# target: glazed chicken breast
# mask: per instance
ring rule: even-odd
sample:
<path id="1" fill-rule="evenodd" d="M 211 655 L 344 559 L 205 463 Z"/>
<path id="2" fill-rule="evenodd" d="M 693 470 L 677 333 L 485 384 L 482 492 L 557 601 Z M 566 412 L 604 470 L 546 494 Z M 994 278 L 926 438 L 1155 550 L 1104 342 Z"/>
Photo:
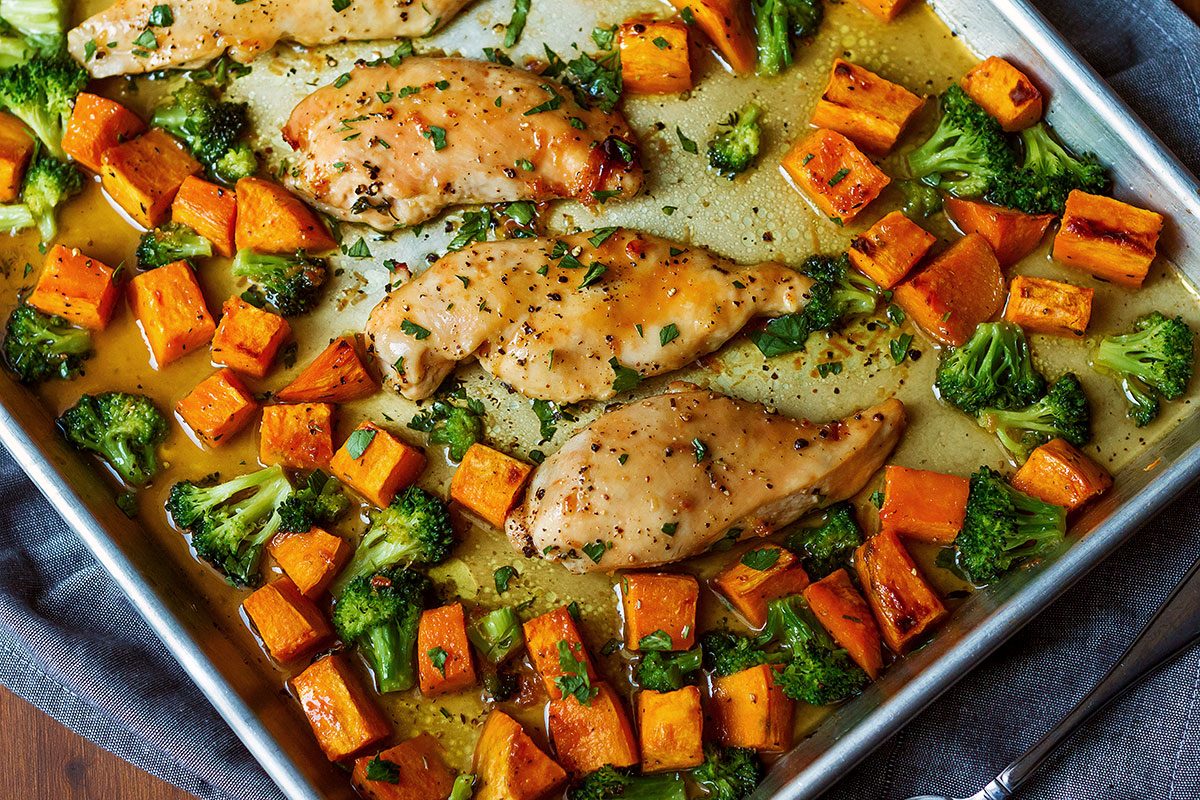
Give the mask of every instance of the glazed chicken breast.
<path id="1" fill-rule="evenodd" d="M 399 393 L 415 401 L 431 396 L 457 363 L 474 355 L 487 371 L 528 397 L 567 403 L 613 397 L 619 390 L 618 374 L 650 376 L 669 372 L 721 347 L 754 316 L 789 314 L 801 308 L 811 281 L 795 271 L 774 262 L 741 267 L 708 251 L 628 229 L 610 229 L 555 239 L 518 239 L 478 244 L 444 256 L 423 273 L 390 293 L 371 313 L 366 330 L 384 370 Z"/>
<path id="2" fill-rule="evenodd" d="M 171 4 L 172 23 L 151 25 L 153 9 L 161 4 L 160 0 L 117 0 L 109 8 L 93 16 L 68 33 L 69 52 L 97 78 L 149 72 L 166 68 L 191 68 L 201 66 L 227 52 L 237 61 L 246 62 L 283 40 L 311 46 L 337 42 L 426 36 L 455 16 L 470 0 L 354 0 L 339 11 L 331 0 L 192 0 Z"/>
<path id="3" fill-rule="evenodd" d="M 906 425 L 904 405 L 895 398 L 841 420 L 821 425 L 772 413 L 763 406 L 692 388 L 639 400 L 605 414 L 573 437 L 534 472 L 523 502 L 507 517 L 507 533 L 513 545 L 529 557 L 543 556 L 579 573 L 662 565 L 700 554 L 727 536 L 746 539 L 770 533 L 813 511 L 858 493 L 893 451 Z"/>
<path id="4" fill-rule="evenodd" d="M 644 177 L 636 153 L 636 138 L 621 114 L 582 108 L 563 85 L 525 70 L 463 58 L 407 58 L 398 66 L 357 67 L 343 80 L 318 90 L 297 104 L 282 134 L 296 151 L 289 180 L 294 189 L 337 219 L 368 224 L 382 231 L 420 223 L 451 205 L 570 198 L 592 203 L 597 195 L 618 198 L 638 194 Z"/>

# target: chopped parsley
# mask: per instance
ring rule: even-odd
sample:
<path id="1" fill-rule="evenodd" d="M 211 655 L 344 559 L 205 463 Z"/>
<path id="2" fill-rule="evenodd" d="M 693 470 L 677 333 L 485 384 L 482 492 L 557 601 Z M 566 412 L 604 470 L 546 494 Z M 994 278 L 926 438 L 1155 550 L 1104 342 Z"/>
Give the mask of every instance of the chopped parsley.
<path id="1" fill-rule="evenodd" d="M 400 779 L 400 772 L 399 768 L 395 763 L 384 760 L 378 754 L 367 763 L 366 776 L 368 781 L 398 784 Z"/>
<path id="2" fill-rule="evenodd" d="M 574 696 L 581 705 L 590 706 L 591 702 L 599 694 L 599 689 L 591 684 L 587 669 L 586 663 L 578 659 L 572 651 L 572 647 L 568 642 L 560 640 L 557 647 L 559 655 L 559 666 L 564 674 L 554 679 L 555 685 L 563 696 Z"/>
<path id="3" fill-rule="evenodd" d="M 355 460 L 360 459 L 376 436 L 377 432 L 374 428 L 359 428 L 352 432 L 344 445 L 348 455 Z"/>
<path id="4" fill-rule="evenodd" d="M 740 560 L 741 564 L 751 569 L 758 571 L 766 571 L 775 565 L 779 559 L 782 552 L 776 548 L 764 548 L 747 551 Z"/>
<path id="5" fill-rule="evenodd" d="M 639 649 L 646 651 L 668 651 L 672 649 L 673 643 L 672 636 L 665 631 L 660 629 L 641 638 L 638 643 Z"/>
<path id="6" fill-rule="evenodd" d="M 434 146 L 435 151 L 440 151 L 446 147 L 446 133 L 445 129 L 438 126 L 431 126 L 421 132 L 422 137 L 426 138 L 431 140 Z"/>
<path id="7" fill-rule="evenodd" d="M 908 358 L 912 342 L 914 338 L 912 334 L 906 333 L 891 341 L 889 347 L 891 356 L 896 365 L 900 365 Z"/>
<path id="8" fill-rule="evenodd" d="M 674 322 L 669 324 L 661 328 L 659 333 L 660 345 L 665 346 L 674 340 L 678 338 L 680 334 L 677 326 Z"/>
<path id="9" fill-rule="evenodd" d="M 513 12 L 507 27 L 503 47 L 510 49 L 516 45 L 522 34 L 526 24 L 531 5 L 531 0 L 515 0 Z"/>
<path id="10" fill-rule="evenodd" d="M 422 340 L 428 338 L 431 333 L 428 329 L 414 323 L 407 319 L 401 322 L 401 331 L 406 334 L 411 335 L 418 340 Z"/>
<path id="11" fill-rule="evenodd" d="M 692 154 L 698 154 L 698 146 L 696 142 L 685 135 L 678 125 L 676 129 L 677 136 L 685 152 Z"/>
<path id="12" fill-rule="evenodd" d="M 591 264 L 579 286 L 579 289 L 583 289 L 600 281 L 603 276 L 608 270 L 608 266 L 598 261 Z"/>
<path id="13" fill-rule="evenodd" d="M 427 655 L 434 668 L 439 670 L 443 677 L 445 677 L 446 671 L 446 664 L 448 659 L 448 655 L 447 651 L 440 647 L 435 647 L 427 650 Z"/>
<path id="14" fill-rule="evenodd" d="M 614 371 L 614 380 L 612 386 L 613 391 L 619 393 L 629 391 L 637 387 L 641 381 L 641 376 L 637 371 L 622 365 L 615 356 L 609 359 L 609 363 Z"/>
<path id="15" fill-rule="evenodd" d="M 519 577 L 518 571 L 513 567 L 509 565 L 505 565 L 496 569 L 493 574 L 495 586 L 498 594 L 506 593 L 509 589 L 509 585 L 512 579 Z"/>

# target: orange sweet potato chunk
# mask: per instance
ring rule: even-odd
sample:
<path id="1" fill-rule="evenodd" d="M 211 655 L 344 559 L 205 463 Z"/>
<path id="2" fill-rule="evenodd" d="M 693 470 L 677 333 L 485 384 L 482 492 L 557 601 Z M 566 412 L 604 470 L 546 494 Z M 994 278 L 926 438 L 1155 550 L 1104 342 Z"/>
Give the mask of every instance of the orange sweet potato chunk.
<path id="1" fill-rule="evenodd" d="M 36 149 L 36 142 L 24 124 L 17 118 L 9 114 L 0 112 L 0 204 L 10 204 L 18 201 L 21 194 L 25 171 Z"/>
<path id="2" fill-rule="evenodd" d="M 727 746 L 748 748 L 765 752 L 783 752 L 792 746 L 794 703 L 774 681 L 774 671 L 771 666 L 764 664 L 731 675 L 715 678 L 712 683 L 712 695 L 709 708 L 717 740 Z"/>
<path id="3" fill-rule="evenodd" d="M 1089 273 L 1098 278 L 1132 288 L 1140 288 L 1156 256 L 1158 240 L 1164 224 L 1162 215 L 1113 199 L 1076 190 L 1069 195 L 1060 229 L 1054 242 L 1053 255 L 1058 261 Z"/>
<path id="4" fill-rule="evenodd" d="M 1044 109 L 1043 97 L 1036 85 L 1020 70 L 1005 59 L 992 56 L 974 68 L 962 79 L 962 85 L 967 94 L 996 119 L 1004 130 L 1014 132 L 1032 126 L 1042 118 Z"/>
<path id="5" fill-rule="evenodd" d="M 302 595 L 292 581 L 285 577 L 261 587 L 245 599 L 243 608 L 273 658 L 283 664 L 309 654 L 333 638 L 333 631 L 320 610 L 307 598 Z"/>
<path id="6" fill-rule="evenodd" d="M 1113 483 L 1112 477 L 1104 468 L 1066 441 L 1059 439 L 1054 439 L 1034 450 L 1026 462 L 1012 478 L 1013 488 L 1049 503 L 1061 506 L 1071 511 L 1076 509 L 1109 490 Z"/>
<path id="7" fill-rule="evenodd" d="M 842 133 L 865 150 L 876 155 L 886 155 L 893 147 L 914 116 L 920 111 L 926 101 L 904 87 L 887 80 L 864 68 L 838 57 L 832 67 L 829 81 L 822 96 L 815 107 L 811 121 L 814 126 Z"/>
<path id="8" fill-rule="evenodd" d="M 783 159 L 782 167 L 798 189 L 815 205 L 820 212 L 838 224 L 850 222 L 862 212 L 890 183 L 890 178 L 884 173 L 844 135 L 835 131 L 819 129 L 796 143 Z"/>
<path id="9" fill-rule="evenodd" d="M 74 324 L 94 330 L 103 330 L 110 321 L 119 295 L 116 282 L 116 273 L 114 269 L 74 248 L 56 245 L 48 252 L 36 286 L 27 299 L 28 304 L 48 314 L 61 316 Z"/>
<path id="10" fill-rule="evenodd" d="M 757 63 L 757 54 L 754 32 L 754 27 L 749 4 L 736 0 L 670 0 L 671 4 L 680 11 L 690 8 L 696 24 L 712 43 L 732 71 L 739 74 L 748 74 L 755 70 Z"/>
<path id="11" fill-rule="evenodd" d="M 376 757 L 364 756 L 356 759 L 352 773 L 352 783 L 360 795 L 368 800 L 445 800 L 452 791 L 456 774 L 445 765 L 443 748 L 429 733 L 422 733 L 416 737 L 378 753 Z M 371 781 L 367 776 L 370 763 L 375 757 L 398 767 L 398 782 Z"/>
<path id="12" fill-rule="evenodd" d="M 1031 331 L 1073 338 L 1083 338 L 1089 325 L 1094 295 L 1093 289 L 1051 280 L 1016 275 L 1012 280 L 1004 315 L 1005 319 Z"/>
<path id="13" fill-rule="evenodd" d="M 453 477 L 450 492 L 451 498 L 484 520 L 499 528 L 503 528 L 507 515 L 518 502 L 533 467 L 485 445 L 477 443 L 469 448 Z"/>
<path id="14" fill-rule="evenodd" d="M 333 456 L 333 421 L 334 407 L 327 404 L 279 404 L 264 407 L 260 431 L 260 461 L 265 465 L 279 464 L 294 469 L 325 469 Z"/>
<path id="15" fill-rule="evenodd" d="M 839 569 L 821 580 L 810 585 L 803 592 L 803 596 L 816 618 L 840 647 L 844 648 L 855 662 L 874 681 L 883 670 L 881 635 L 868 604 L 855 587 L 845 569 Z"/>
<path id="16" fill-rule="evenodd" d="M 1006 285 L 994 252 L 983 237 L 977 234 L 970 234 L 962 238 L 927 266 L 895 288 L 895 301 L 913 322 L 934 340 L 942 344 L 958 346 L 967 341 L 979 324 L 993 317 L 1001 308 L 1005 295 Z"/>
<path id="17" fill-rule="evenodd" d="M 387 507 L 398 492 L 413 484 L 427 465 L 426 458 L 422 450 L 401 440 L 389 432 L 369 421 L 359 426 L 335 454 L 330 464 L 330 470 L 338 479 L 378 507 Z M 360 444 L 366 436 L 370 438 L 364 447 Z"/>
<path id="18" fill-rule="evenodd" d="M 461 603 L 454 603 L 439 608 L 427 610 L 421 614 L 418 630 L 417 653 L 419 682 L 422 694 L 426 697 L 434 697 L 443 694 L 460 692 L 476 684 L 476 675 L 470 646 L 467 636 L 464 610 Z"/>
<path id="19" fill-rule="evenodd" d="M 876 16 L 885 22 L 889 22 L 893 20 L 910 5 L 911 0 L 858 0 L 859 4 Z"/>
<path id="20" fill-rule="evenodd" d="M 638 651 L 642 638 L 656 634 L 665 633 L 670 637 L 670 650 L 688 650 L 695 644 L 696 613 L 699 596 L 699 584 L 693 576 L 684 574 L 643 572 L 623 575 L 621 581 L 621 595 L 625 632 L 626 650 Z"/>
<path id="21" fill-rule="evenodd" d="M 342 336 L 335 339 L 298 375 L 285 387 L 276 392 L 276 397 L 282 402 L 319 402 L 340 403 L 367 396 L 378 390 L 379 385 L 371 374 L 360 356 L 355 337 L 351 336 Z"/>
<path id="22" fill-rule="evenodd" d="M 618 36 L 623 89 L 631 94 L 666 94 L 687 92 L 692 88 L 688 28 L 681 20 L 658 21 L 651 19 L 635 19 L 624 23 L 619 27 Z"/>
<path id="23" fill-rule="evenodd" d="M 884 530 L 860 546 L 856 552 L 855 562 L 860 580 L 886 643 L 895 653 L 902 654 L 912 647 L 922 635 L 946 617 L 948 612 L 937 594 L 924 578 L 894 530 Z"/>
<path id="24" fill-rule="evenodd" d="M 1008 266 L 1017 262 L 1034 251 L 1042 241 L 1049 227 L 1057 218 L 1055 214 L 1032 215 L 982 202 L 950 197 L 944 201 L 944 208 L 947 215 L 963 234 L 979 233 L 993 249 L 1001 265 Z"/>
<path id="25" fill-rule="evenodd" d="M 588 705 L 583 705 L 574 694 L 551 701 L 549 711 L 549 729 L 561 764 L 571 775 L 586 775 L 606 765 L 617 767 L 630 767 L 640 762 L 638 746 L 627 714 L 617 693 L 606 682 L 592 684 L 598 692 Z"/>
<path id="26" fill-rule="evenodd" d="M 137 223 L 147 228 L 157 227 L 167 219 L 173 199 L 181 185 L 188 176 L 200 173 L 203 169 L 182 144 L 169 134 L 155 127 L 142 135 L 120 144 L 110 147 L 103 152 L 101 166 L 102 184 L 109 196 Z"/>
<path id="27" fill-rule="evenodd" d="M 853 240 L 848 250 L 848 256 L 854 266 L 885 289 L 890 289 L 905 277 L 924 257 L 938 239 L 899 211 L 894 211 L 882 218 L 864 233 Z"/>
<path id="28" fill-rule="evenodd" d="M 885 470 L 884 502 L 880 512 L 880 520 L 883 528 L 917 540 L 946 545 L 954 542 L 963 524 L 969 491 L 969 480 L 958 476 L 888 464 Z"/>
<path id="29" fill-rule="evenodd" d="M 303 710 L 323 751 L 331 761 L 341 761 L 388 737 L 391 733 L 390 725 L 354 672 L 345 656 L 335 654 L 321 658 L 291 680 L 291 687 Z"/>
<path id="30" fill-rule="evenodd" d="M 188 177 L 181 185 L 172 203 L 172 217 L 174 221 L 186 225 L 210 241 L 216 253 L 228 258 L 235 254 L 235 228 L 237 216 L 237 196 L 233 189 L 215 184 L 193 175 Z"/>
<path id="31" fill-rule="evenodd" d="M 260 379 L 268 374 L 281 347 L 291 336 L 291 329 L 287 320 L 280 316 L 254 306 L 237 296 L 227 299 L 222 308 L 222 316 L 212 339 L 211 358 L 214 363 L 227 366 L 243 374 Z"/>
<path id="32" fill-rule="evenodd" d="M 768 604 L 771 600 L 801 592 L 809 584 L 809 578 L 795 555 L 788 550 L 772 544 L 766 544 L 746 552 L 760 552 L 774 555 L 775 560 L 765 569 L 757 569 L 744 563 L 745 554 L 719 574 L 715 580 L 716 587 L 737 611 L 756 629 L 766 624 Z"/>
<path id="33" fill-rule="evenodd" d="M 319 217 L 297 197 L 277 183 L 249 176 L 238 181 L 236 185 L 238 204 L 235 238 L 237 249 L 250 249 L 264 253 L 287 253 L 299 250 L 322 252 L 334 249 L 336 244 Z"/>
<path id="34" fill-rule="evenodd" d="M 208 344 L 212 339 L 216 325 L 206 306 L 205 299 L 191 267 L 186 261 L 178 261 L 141 274 L 129 282 L 128 301 L 151 351 L 155 368 L 161 369 L 183 356 Z"/>
<path id="35" fill-rule="evenodd" d="M 102 167 L 102 155 L 110 148 L 139 136 L 146 130 L 146 125 L 138 115 L 120 103 L 98 95 L 85 92 L 77 96 L 72 114 L 64 131 L 62 146 L 67 155 L 92 172 L 100 172 Z"/>
<path id="36" fill-rule="evenodd" d="M 533 741 L 517 721 L 498 709 L 490 713 L 479 736 L 474 753 L 473 770 L 479 782 L 473 800 L 545 800 L 566 783 L 567 776 L 564 770 L 541 749 Z"/>
<path id="37" fill-rule="evenodd" d="M 258 410 L 258 403 L 233 371 L 226 368 L 217 371 L 201 382 L 176 405 L 176 412 L 196 436 L 209 447 L 219 447 L 248 425 Z"/>
<path id="38" fill-rule="evenodd" d="M 695 686 L 687 686 L 677 691 L 664 693 L 643 690 L 637 696 L 637 712 L 640 748 L 642 756 L 642 770 L 647 773 L 688 769 L 698 766 L 704 759 L 702 736 L 703 732 L 703 715 L 700 690 Z"/>
<path id="39" fill-rule="evenodd" d="M 575 621 L 565 605 L 524 623 L 523 627 L 530 659 L 535 669 L 543 679 L 547 693 L 553 700 L 563 696 L 556 683 L 556 679 L 567 674 L 561 666 L 560 659 L 559 642 L 565 642 L 573 656 L 585 665 L 589 679 L 595 681 L 598 676 Z"/>
<path id="40" fill-rule="evenodd" d="M 310 598 L 317 598 L 323 595 L 349 558 L 354 548 L 348 541 L 316 526 L 305 532 L 280 532 L 269 542 L 268 549 L 275 561 L 296 586 L 300 593 Z"/>

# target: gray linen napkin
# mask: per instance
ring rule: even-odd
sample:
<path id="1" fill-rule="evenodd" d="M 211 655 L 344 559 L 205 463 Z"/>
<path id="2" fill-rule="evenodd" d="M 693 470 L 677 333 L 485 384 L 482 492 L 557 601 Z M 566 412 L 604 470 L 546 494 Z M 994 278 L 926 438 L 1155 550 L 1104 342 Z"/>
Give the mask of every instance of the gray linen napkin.
<path id="1" fill-rule="evenodd" d="M 205 800 L 274 800 L 282 795 L 227 728 L 115 586 L 5 453 L 0 456 L 0 683 L 107 750 Z M 1089 688 L 1132 638 L 1200 551 L 1200 494 L 1199 490 L 1183 499 L 852 773 L 827 796 L 841 800 L 892 800 L 932 790 L 970 794 L 1037 737 Z M 1040 799 L 1189 800 L 1200 797 L 1200 652 L 1193 651 L 1120 703 L 1071 742 L 1026 796 Z M 1034 0 L 1037 4 L 1196 173 L 1200 166 L 1200 31 L 1168 0 Z"/>

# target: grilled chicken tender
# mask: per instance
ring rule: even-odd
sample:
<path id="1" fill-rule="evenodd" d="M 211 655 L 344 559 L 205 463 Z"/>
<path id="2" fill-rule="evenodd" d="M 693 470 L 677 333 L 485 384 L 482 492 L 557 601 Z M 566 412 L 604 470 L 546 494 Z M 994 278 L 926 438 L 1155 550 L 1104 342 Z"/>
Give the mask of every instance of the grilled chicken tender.
<path id="1" fill-rule="evenodd" d="M 669 372 L 721 347 L 755 316 L 788 314 L 801 308 L 811 280 L 775 262 L 742 267 L 704 250 L 628 229 L 609 230 L 554 239 L 521 239 L 482 243 L 446 255 L 417 277 L 391 292 L 371 313 L 366 329 L 377 355 L 394 388 L 414 401 L 431 396 L 457 363 L 474 355 L 487 371 L 528 397 L 567 403 L 614 397 L 617 369 L 633 369 L 644 377 Z"/>
<path id="2" fill-rule="evenodd" d="M 670 563 L 702 553 L 728 535 L 744 539 L 766 535 L 819 508 L 853 496 L 862 489 L 894 449 L 905 427 L 906 413 L 902 402 L 892 399 L 840 421 L 820 425 L 775 414 L 761 406 L 701 390 L 689 389 L 636 401 L 604 415 L 569 440 L 534 472 L 524 502 L 507 517 L 507 534 L 515 547 L 529 557 L 541 555 L 576 573 L 646 567 Z"/>
<path id="3" fill-rule="evenodd" d="M 338 219 L 364 223 L 383 230 L 420 223 L 452 205 L 524 200 L 541 201 L 564 198 L 594 202 L 593 192 L 613 193 L 613 197 L 635 196 L 642 188 L 643 172 L 636 156 L 636 138 L 621 114 L 581 108 L 562 84 L 521 69 L 460 58 L 407 58 L 398 66 L 360 67 L 349 72 L 349 79 L 320 89 L 298 103 L 282 133 L 297 153 L 288 179 L 295 190 Z"/>
<path id="4" fill-rule="evenodd" d="M 84 21 L 67 35 L 70 53 L 97 78 L 149 72 L 165 68 L 190 68 L 204 65 L 227 51 L 236 61 L 248 62 L 280 41 L 291 41 L 310 46 L 337 42 L 426 36 L 455 16 L 470 0 L 354 0 L 339 12 L 330 0 L 240 0 L 190 0 L 170 4 L 174 19 L 170 25 L 150 27 L 151 12 L 162 0 L 117 0 L 110 7 Z M 148 30 L 156 40 L 152 48 L 143 38 Z M 96 49 L 89 59 L 89 43 Z"/>

